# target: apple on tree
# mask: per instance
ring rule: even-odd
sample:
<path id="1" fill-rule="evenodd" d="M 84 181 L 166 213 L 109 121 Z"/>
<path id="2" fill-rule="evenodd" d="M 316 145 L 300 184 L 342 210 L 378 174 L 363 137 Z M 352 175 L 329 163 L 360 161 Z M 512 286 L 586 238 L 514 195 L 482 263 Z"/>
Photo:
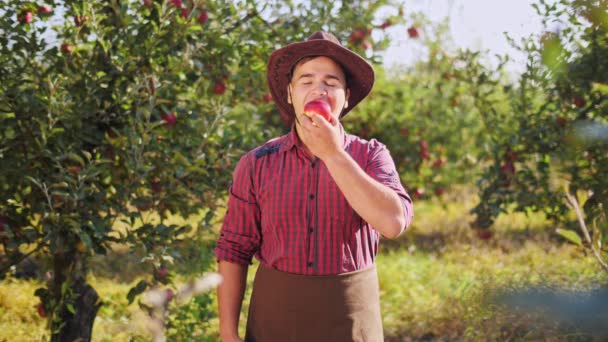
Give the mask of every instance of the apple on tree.
<path id="1" fill-rule="evenodd" d="M 263 95 L 263 98 L 266 103 L 268 103 L 272 102 L 272 95 L 269 93 L 267 93 Z"/>
<path id="2" fill-rule="evenodd" d="M 20 13 L 18 16 L 18 21 L 23 24 L 30 24 L 33 20 L 33 16 L 32 12 L 28 11 L 27 11 Z"/>
<path id="3" fill-rule="evenodd" d="M 62 43 L 60 48 L 61 52 L 67 54 L 71 54 L 73 51 L 73 46 L 67 43 Z"/>
<path id="4" fill-rule="evenodd" d="M 327 102 L 319 100 L 314 100 L 307 103 L 304 107 L 304 114 L 310 117 L 314 114 L 318 114 L 322 116 L 326 120 L 331 123 L 331 107 Z"/>
<path id="5" fill-rule="evenodd" d="M 209 16 L 207 11 L 202 11 L 198 17 L 197 20 L 198 23 L 202 24 L 206 22 L 207 22 Z"/>
<path id="6" fill-rule="evenodd" d="M 173 126 L 176 124 L 177 118 L 174 112 L 169 112 L 171 113 L 163 113 L 161 116 L 162 120 L 164 121 L 164 125 L 167 126 Z"/>
<path id="7" fill-rule="evenodd" d="M 213 89 L 213 93 L 217 95 L 223 95 L 226 90 L 226 86 L 223 82 L 219 81 L 214 85 Z"/>
<path id="8" fill-rule="evenodd" d="M 43 303 L 41 301 L 36 307 L 37 312 L 41 318 L 46 318 L 47 316 L 46 310 Z"/>
<path id="9" fill-rule="evenodd" d="M 491 238 L 492 238 L 493 234 L 492 232 L 486 229 L 478 229 L 477 232 L 478 239 L 479 238 L 483 240 L 487 240 Z"/>
<path id="10" fill-rule="evenodd" d="M 415 198 L 421 198 L 423 197 L 425 193 L 425 189 L 423 188 L 416 188 L 415 190 L 414 188 L 413 194 Z"/>
<path id="11" fill-rule="evenodd" d="M 49 15 L 52 13 L 52 9 L 50 6 L 46 5 L 40 5 L 38 8 L 37 13 L 40 15 Z"/>
<path id="12" fill-rule="evenodd" d="M 416 39 L 420 37 L 420 29 L 414 26 L 408 28 L 407 32 L 408 32 L 409 37 L 413 39 Z"/>

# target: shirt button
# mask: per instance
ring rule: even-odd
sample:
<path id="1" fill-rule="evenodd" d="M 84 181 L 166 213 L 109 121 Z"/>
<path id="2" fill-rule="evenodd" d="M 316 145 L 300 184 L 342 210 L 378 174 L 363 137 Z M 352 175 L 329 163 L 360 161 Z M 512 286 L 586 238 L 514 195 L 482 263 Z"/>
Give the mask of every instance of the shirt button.
<path id="1" fill-rule="evenodd" d="M 313 262 L 309 262 L 308 265 L 308 267 L 312 267 L 313 266 Z"/>
<path id="2" fill-rule="evenodd" d="M 315 195 L 313 194 L 309 194 L 309 197 L 311 200 L 314 199 Z"/>
<path id="3" fill-rule="evenodd" d="M 314 229 L 315 228 L 310 227 L 309 230 L 310 233 L 312 233 Z"/>

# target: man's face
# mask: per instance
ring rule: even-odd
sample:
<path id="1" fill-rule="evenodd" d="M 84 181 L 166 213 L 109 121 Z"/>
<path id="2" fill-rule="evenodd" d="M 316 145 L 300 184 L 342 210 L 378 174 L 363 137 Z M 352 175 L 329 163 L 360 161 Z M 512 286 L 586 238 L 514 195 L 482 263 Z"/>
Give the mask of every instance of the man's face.
<path id="1" fill-rule="evenodd" d="M 338 119 L 342 110 L 347 104 L 349 92 L 346 88 L 346 81 L 344 73 L 339 65 L 329 57 L 320 56 L 301 62 L 295 67 L 291 81 L 288 87 L 288 96 L 291 95 L 287 102 L 292 104 L 297 116 L 303 115 L 303 111 L 305 104 L 313 100 L 321 100 L 326 101 L 330 105 L 333 117 Z"/>

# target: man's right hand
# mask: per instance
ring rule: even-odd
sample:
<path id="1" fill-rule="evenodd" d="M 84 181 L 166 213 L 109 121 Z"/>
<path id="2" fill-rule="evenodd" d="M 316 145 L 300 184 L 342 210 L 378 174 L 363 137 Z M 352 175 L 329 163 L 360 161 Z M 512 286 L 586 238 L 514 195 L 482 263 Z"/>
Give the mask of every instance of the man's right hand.
<path id="1" fill-rule="evenodd" d="M 239 337 L 237 336 L 239 335 L 231 335 L 226 337 L 222 336 L 221 339 L 222 342 L 244 342 L 244 340 Z"/>

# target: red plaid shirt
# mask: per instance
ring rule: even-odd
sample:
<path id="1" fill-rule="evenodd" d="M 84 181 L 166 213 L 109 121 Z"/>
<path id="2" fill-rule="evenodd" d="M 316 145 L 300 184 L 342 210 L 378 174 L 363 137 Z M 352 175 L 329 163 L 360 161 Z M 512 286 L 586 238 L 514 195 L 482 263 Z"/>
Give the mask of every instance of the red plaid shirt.
<path id="1" fill-rule="evenodd" d="M 352 209 L 332 178 L 323 162 L 318 159 L 310 159 L 303 149 L 300 141 L 293 128 L 287 135 L 274 139 L 244 155 L 236 166 L 230 191 L 227 211 L 215 251 L 217 259 L 247 265 L 255 255 L 263 264 L 285 272 L 309 275 L 323 275 L 343 273 L 363 269 L 373 264 L 378 250 L 379 234 Z M 405 230 L 413 216 L 412 200 L 401 185 L 392 157 L 386 147 L 374 139 L 367 141 L 344 132 L 341 126 L 345 150 L 371 177 L 394 190 L 401 199 L 406 220 Z"/>

